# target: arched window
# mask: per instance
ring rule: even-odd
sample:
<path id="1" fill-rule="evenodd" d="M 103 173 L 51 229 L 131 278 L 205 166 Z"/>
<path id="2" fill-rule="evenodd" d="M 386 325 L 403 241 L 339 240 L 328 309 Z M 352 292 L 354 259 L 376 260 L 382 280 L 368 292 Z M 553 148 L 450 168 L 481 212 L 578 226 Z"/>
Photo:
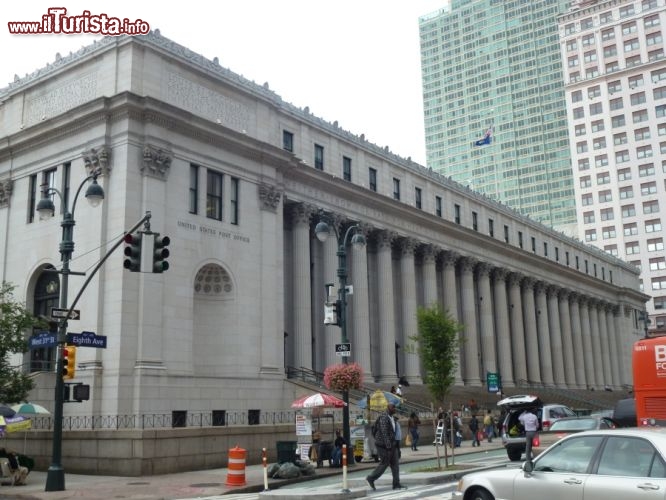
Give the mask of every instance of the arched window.
<path id="1" fill-rule="evenodd" d="M 51 307 L 58 307 L 59 303 L 60 282 L 59 275 L 54 272 L 54 267 L 50 267 L 43 270 L 35 286 L 34 299 L 34 307 L 33 314 L 38 317 L 47 318 L 51 317 Z M 30 354 L 30 372 L 45 371 L 52 371 L 55 366 L 55 357 L 56 349 L 54 345 L 53 347 L 47 347 L 31 349 Z M 57 321 L 49 322 L 49 331 L 57 332 Z M 33 329 L 33 335 L 45 329 Z"/>

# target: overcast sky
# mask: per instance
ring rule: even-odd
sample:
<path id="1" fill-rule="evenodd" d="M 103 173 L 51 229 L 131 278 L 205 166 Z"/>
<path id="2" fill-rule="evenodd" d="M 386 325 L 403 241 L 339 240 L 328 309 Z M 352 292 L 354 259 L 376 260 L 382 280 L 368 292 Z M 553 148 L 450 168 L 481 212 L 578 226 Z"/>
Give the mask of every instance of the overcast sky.
<path id="1" fill-rule="evenodd" d="M 337 121 L 341 127 L 382 147 L 389 146 L 392 152 L 425 165 L 425 150 L 421 86 L 418 18 L 442 8 L 448 0 L 220 0 L 216 2 L 195 0 L 177 3 L 116 0 L 48 2 L 38 0 L 27 2 L 10 1 L 3 4 L 2 13 L 0 72 L 0 89 L 13 80 L 15 74 L 22 76 L 55 60 L 56 51 L 64 56 L 92 42 L 99 35 L 10 35 L 7 21 L 40 21 L 50 7 L 65 7 L 68 15 L 81 15 L 84 10 L 113 17 L 143 20 L 166 37 L 210 59 L 218 57 L 220 64 L 259 84 L 268 82 L 271 89 L 287 101 L 299 107 L 309 106 L 312 113 L 330 122 Z"/>

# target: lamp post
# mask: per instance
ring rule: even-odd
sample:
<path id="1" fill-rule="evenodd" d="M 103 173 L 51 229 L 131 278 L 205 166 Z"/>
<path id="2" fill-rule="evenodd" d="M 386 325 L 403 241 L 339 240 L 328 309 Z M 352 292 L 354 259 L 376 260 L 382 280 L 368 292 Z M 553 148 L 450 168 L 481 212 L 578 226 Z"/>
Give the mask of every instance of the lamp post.
<path id="1" fill-rule="evenodd" d="M 337 228 L 334 224 L 333 227 L 338 245 L 338 249 L 336 254 L 338 258 L 338 265 L 337 274 L 339 281 L 338 298 L 339 302 L 338 319 L 341 332 L 341 340 L 343 344 L 348 342 L 347 332 L 346 303 L 347 290 L 346 247 L 350 242 L 354 248 L 362 248 L 366 243 L 364 236 L 358 232 L 361 227 L 357 224 L 353 224 L 348 227 L 343 236 L 338 232 Z M 342 397 L 345 404 L 343 408 L 343 436 L 347 445 L 348 463 L 354 464 L 353 448 L 351 444 L 349 406 L 349 391 L 345 389 L 342 393 Z M 316 237 L 322 242 L 326 241 L 330 234 L 329 224 L 322 220 L 316 225 L 315 230 Z M 343 360 L 344 365 L 348 363 L 348 357 L 344 355 Z"/>
<path id="2" fill-rule="evenodd" d="M 643 321 L 644 325 L 644 338 L 649 338 L 648 331 L 648 326 L 651 322 L 648 315 L 647 311 L 643 310 L 645 311 L 640 311 L 639 317 L 638 319 Z"/>
<path id="3" fill-rule="evenodd" d="M 59 305 L 61 309 L 67 309 L 68 295 L 68 278 L 70 274 L 82 274 L 70 272 L 69 265 L 74 248 L 73 229 L 75 225 L 74 212 L 78 197 L 84 185 L 91 181 L 86 191 L 85 196 L 93 207 L 98 206 L 104 198 L 104 189 L 96 182 L 100 172 L 97 170 L 84 179 L 77 190 L 70 211 L 64 205 L 66 201 L 62 194 L 56 188 L 43 186 L 41 198 L 36 209 L 40 216 L 40 220 L 47 220 L 55 214 L 55 207 L 49 194 L 53 193 L 57 194 L 64 208 L 62 224 L 62 239 L 59 247 L 62 261 L 62 281 Z M 61 320 L 58 327 L 57 342 L 54 420 L 52 456 L 52 461 L 47 473 L 45 491 L 65 491 L 65 476 L 61 461 L 62 455 L 62 427 L 64 396 L 63 367 L 64 369 L 62 351 L 66 341 L 68 312 L 67 316 Z"/>

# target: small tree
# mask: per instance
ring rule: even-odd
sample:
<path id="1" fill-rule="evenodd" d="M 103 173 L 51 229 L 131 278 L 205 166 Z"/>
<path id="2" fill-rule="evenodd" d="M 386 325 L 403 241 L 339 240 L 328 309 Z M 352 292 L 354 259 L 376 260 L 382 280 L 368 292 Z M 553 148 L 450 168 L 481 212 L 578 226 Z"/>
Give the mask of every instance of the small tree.
<path id="1" fill-rule="evenodd" d="M 26 400 L 29 392 L 34 386 L 33 381 L 22 371 L 21 366 L 12 366 L 10 362 L 10 355 L 13 354 L 26 352 L 28 346 L 24 335 L 26 330 L 41 324 L 26 308 L 24 304 L 17 302 L 13 296 L 14 286 L 4 281 L 0 287 L 0 402 L 8 404 L 17 403 Z"/>
<path id="2" fill-rule="evenodd" d="M 425 370 L 424 382 L 435 400 L 442 403 L 444 398 L 455 381 L 456 358 L 460 343 L 457 334 L 463 329 L 462 325 L 452 319 L 448 312 L 441 310 L 437 305 L 429 308 L 419 307 L 417 312 L 418 330 L 418 335 L 411 338 L 418 342 L 420 354 Z"/>

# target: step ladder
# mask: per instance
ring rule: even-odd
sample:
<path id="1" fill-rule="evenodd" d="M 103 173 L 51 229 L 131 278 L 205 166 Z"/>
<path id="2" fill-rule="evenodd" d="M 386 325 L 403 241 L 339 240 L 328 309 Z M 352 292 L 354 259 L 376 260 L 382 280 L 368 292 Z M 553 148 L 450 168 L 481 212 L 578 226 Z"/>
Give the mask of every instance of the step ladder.
<path id="1" fill-rule="evenodd" d="M 444 438 L 445 430 L 444 420 L 440 419 L 438 422 L 436 429 L 435 435 L 435 439 L 433 443 L 433 444 L 440 445 L 440 446 L 444 444 L 443 442 Z"/>

